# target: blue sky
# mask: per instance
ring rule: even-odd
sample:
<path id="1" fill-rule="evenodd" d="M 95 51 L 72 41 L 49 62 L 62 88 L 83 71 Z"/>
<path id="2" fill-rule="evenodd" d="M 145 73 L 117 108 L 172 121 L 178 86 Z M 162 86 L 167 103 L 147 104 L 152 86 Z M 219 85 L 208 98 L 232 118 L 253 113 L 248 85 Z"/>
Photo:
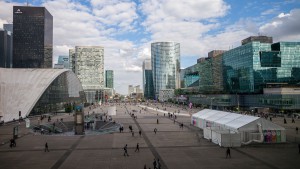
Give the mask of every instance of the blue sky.
<path id="1" fill-rule="evenodd" d="M 128 85 L 142 85 L 142 79 L 141 65 L 143 60 L 150 57 L 150 46 L 151 42 L 162 41 L 175 41 L 180 43 L 181 47 L 181 67 L 184 68 L 192 65 L 196 63 L 196 59 L 200 57 L 206 57 L 208 52 L 214 49 L 228 49 L 239 46 L 241 40 L 249 36 L 258 34 L 272 36 L 275 42 L 280 41 L 300 41 L 300 0 L 294 0 L 184 0 L 80 0 L 29 0 L 30 6 L 45 6 L 53 16 L 54 20 L 54 63 L 59 55 L 68 55 L 68 49 L 72 48 L 77 45 L 97 45 L 105 47 L 105 69 L 112 69 L 115 73 L 115 80 L 114 84 L 117 91 L 123 94 L 127 93 Z M 8 23 L 12 22 L 12 5 L 26 5 L 26 0 L 0 0 L 0 29 L 3 23 Z"/>

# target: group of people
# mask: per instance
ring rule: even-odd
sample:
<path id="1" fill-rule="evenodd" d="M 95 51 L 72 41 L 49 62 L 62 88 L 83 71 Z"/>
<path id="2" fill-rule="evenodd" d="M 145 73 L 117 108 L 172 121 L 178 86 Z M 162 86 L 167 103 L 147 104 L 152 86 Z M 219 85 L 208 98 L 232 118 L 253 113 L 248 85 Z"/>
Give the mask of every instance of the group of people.
<path id="1" fill-rule="evenodd" d="M 127 144 L 123 147 L 124 153 L 123 155 L 125 156 L 129 156 L 128 151 L 128 149 Z M 135 152 L 139 152 L 140 148 L 139 150 L 139 143 L 137 143 L 136 147 Z"/>
<path id="2" fill-rule="evenodd" d="M 161 169 L 161 164 L 159 158 L 156 159 L 156 157 L 153 162 L 153 169 Z M 144 166 L 144 169 L 147 169 L 146 163 Z M 151 169 L 150 166 L 149 169 Z"/>

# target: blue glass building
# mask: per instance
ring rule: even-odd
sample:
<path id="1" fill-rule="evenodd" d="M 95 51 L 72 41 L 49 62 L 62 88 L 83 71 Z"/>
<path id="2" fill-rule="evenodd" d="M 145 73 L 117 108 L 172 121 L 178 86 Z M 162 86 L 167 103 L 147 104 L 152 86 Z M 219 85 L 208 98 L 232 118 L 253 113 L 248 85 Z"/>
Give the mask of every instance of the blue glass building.
<path id="1" fill-rule="evenodd" d="M 153 75 L 151 65 L 151 59 L 146 59 L 143 63 L 143 86 L 144 94 L 144 98 L 149 99 L 154 99 L 154 92 L 153 79 Z"/>
<path id="2" fill-rule="evenodd" d="M 157 42 L 151 44 L 151 60 L 153 76 L 153 81 L 156 99 L 161 89 L 176 89 L 180 87 L 180 44 L 175 42 Z"/>
<path id="3" fill-rule="evenodd" d="M 254 41 L 228 51 L 223 54 L 223 61 L 225 89 L 231 93 L 262 93 L 264 87 L 268 85 L 295 85 L 300 82 L 299 74 L 300 72 L 300 42 L 280 42 L 272 44 L 268 43 L 262 43 Z"/>

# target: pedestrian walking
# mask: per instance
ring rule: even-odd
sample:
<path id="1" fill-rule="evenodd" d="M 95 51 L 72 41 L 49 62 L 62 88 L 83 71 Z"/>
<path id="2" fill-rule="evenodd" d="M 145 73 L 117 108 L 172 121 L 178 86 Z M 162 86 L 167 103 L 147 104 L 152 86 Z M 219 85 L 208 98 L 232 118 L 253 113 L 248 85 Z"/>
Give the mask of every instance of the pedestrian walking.
<path id="1" fill-rule="evenodd" d="M 14 147 L 13 146 L 13 139 L 10 139 L 10 148 Z"/>
<path id="2" fill-rule="evenodd" d="M 285 118 L 284 119 L 284 124 L 287 124 L 287 122 Z"/>
<path id="3" fill-rule="evenodd" d="M 296 127 L 296 134 L 298 134 L 298 127 Z"/>
<path id="4" fill-rule="evenodd" d="M 48 145 L 46 141 L 45 146 L 45 150 L 43 151 L 48 152 L 49 152 Z"/>
<path id="5" fill-rule="evenodd" d="M 161 165 L 159 159 L 157 159 L 157 169 L 161 169 Z"/>
<path id="6" fill-rule="evenodd" d="M 226 159 L 227 157 L 231 158 L 230 150 L 229 146 L 226 151 Z"/>
<path id="7" fill-rule="evenodd" d="M 292 123 L 295 123 L 295 121 L 293 117 L 292 118 Z"/>
<path id="8" fill-rule="evenodd" d="M 157 118 L 157 124 L 159 124 L 159 120 Z"/>
<path id="9" fill-rule="evenodd" d="M 156 135 L 157 130 L 156 127 L 154 130 L 154 131 Z"/>
<path id="10" fill-rule="evenodd" d="M 153 164 L 154 169 L 157 169 L 157 164 L 156 159 L 154 159 Z"/>
<path id="11" fill-rule="evenodd" d="M 125 155 L 129 156 L 127 150 L 127 144 L 126 144 L 123 149 L 124 149 L 124 156 L 127 156 Z"/>
<path id="12" fill-rule="evenodd" d="M 15 147 L 16 147 L 16 142 L 14 138 L 12 140 L 12 146 Z"/>
<path id="13" fill-rule="evenodd" d="M 139 143 L 137 143 L 135 152 L 137 152 L 138 151 L 139 153 Z"/>
<path id="14" fill-rule="evenodd" d="M 180 128 L 184 129 L 183 128 L 183 123 L 181 123 L 180 126 Z"/>
<path id="15" fill-rule="evenodd" d="M 141 130 L 139 130 L 139 134 L 141 138 Z"/>

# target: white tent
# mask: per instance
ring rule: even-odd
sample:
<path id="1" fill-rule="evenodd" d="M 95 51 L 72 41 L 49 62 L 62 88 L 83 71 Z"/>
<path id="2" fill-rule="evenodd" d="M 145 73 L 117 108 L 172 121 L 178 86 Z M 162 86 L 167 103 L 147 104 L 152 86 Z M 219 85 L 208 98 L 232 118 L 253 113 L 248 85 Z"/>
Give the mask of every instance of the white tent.
<path id="1" fill-rule="evenodd" d="M 206 133 L 204 133 L 205 137 L 212 140 L 217 139 L 216 143 L 220 145 L 222 144 L 220 140 L 222 139 L 225 143 L 231 140 L 226 140 L 226 138 L 233 138 L 231 133 L 236 133 L 240 135 L 240 140 L 242 144 L 248 144 L 252 142 L 257 142 L 274 143 L 285 142 L 286 140 L 285 130 L 284 128 L 265 119 L 253 116 L 239 114 L 221 111 L 215 110 L 205 109 L 201 111 L 192 115 L 191 119 L 191 123 L 196 126 L 204 130 Z M 208 129 L 212 134 L 207 134 Z M 226 135 L 231 135 L 231 136 L 224 136 Z"/>
<path id="2" fill-rule="evenodd" d="M 204 134 L 204 138 L 211 140 L 214 143 L 224 147 L 240 147 L 241 145 L 241 138 L 239 133 L 236 133 L 229 130 L 221 130 L 217 127 L 206 127 L 208 128 L 204 128 L 203 132 Z"/>

